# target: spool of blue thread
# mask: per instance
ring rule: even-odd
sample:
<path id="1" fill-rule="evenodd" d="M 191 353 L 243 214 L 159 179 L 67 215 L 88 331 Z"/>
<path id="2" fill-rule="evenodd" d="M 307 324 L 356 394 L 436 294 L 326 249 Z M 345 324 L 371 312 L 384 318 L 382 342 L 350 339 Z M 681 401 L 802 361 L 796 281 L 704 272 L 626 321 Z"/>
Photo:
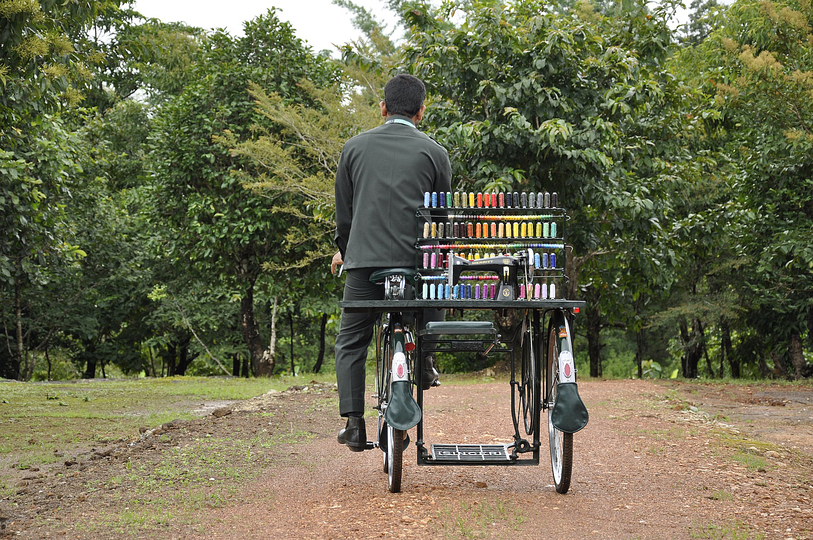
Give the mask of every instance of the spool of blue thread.
<path id="1" fill-rule="evenodd" d="M 424 195 L 424 207 L 430 207 L 431 195 L 429 192 L 425 192 Z"/>
<path id="2" fill-rule="evenodd" d="M 551 268 L 556 268 L 556 255 L 555 253 L 551 253 L 550 256 L 550 262 Z"/>

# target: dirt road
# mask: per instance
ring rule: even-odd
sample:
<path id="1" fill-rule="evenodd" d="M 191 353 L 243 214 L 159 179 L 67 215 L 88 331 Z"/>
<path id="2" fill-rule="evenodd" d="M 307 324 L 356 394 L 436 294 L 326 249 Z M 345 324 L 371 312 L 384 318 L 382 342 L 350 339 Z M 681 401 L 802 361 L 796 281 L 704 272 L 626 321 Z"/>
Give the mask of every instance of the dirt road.
<path id="1" fill-rule="evenodd" d="M 174 424 L 130 442 L 124 442 L 77 459 L 77 464 L 35 474 L 11 499 L 4 534 L 17 538 L 239 538 L 550 538 L 752 538 L 813 539 L 813 393 L 811 387 L 715 385 L 627 381 L 581 381 L 580 392 L 590 412 L 590 425 L 574 437 L 574 472 L 570 493 L 561 496 L 554 491 L 549 463 L 536 467 L 418 467 L 412 444 L 406 452 L 402 494 L 388 494 L 380 451 L 352 453 L 336 443 L 334 434 L 343 426 L 335 413 L 336 393 L 332 388 L 308 388 L 257 398 L 195 421 Z M 470 384 L 446 384 L 426 394 L 426 442 L 498 442 L 510 440 L 507 381 Z"/>

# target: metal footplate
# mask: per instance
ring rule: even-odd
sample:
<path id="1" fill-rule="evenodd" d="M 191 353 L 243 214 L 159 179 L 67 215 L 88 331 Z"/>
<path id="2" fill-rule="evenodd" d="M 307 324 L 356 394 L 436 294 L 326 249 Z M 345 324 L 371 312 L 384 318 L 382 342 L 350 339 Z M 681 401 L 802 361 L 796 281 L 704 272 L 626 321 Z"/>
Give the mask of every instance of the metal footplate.
<path id="1" fill-rule="evenodd" d="M 515 460 L 509 451 L 510 445 L 502 444 L 433 444 L 430 448 L 431 459 L 438 462 L 449 462 L 459 464 L 485 464 L 511 461 Z"/>

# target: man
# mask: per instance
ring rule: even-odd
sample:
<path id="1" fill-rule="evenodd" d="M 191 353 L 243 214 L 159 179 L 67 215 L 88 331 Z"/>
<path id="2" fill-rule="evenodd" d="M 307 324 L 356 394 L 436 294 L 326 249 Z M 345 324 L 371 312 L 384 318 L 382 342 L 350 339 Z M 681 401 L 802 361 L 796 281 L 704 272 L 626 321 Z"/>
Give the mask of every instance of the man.
<path id="1" fill-rule="evenodd" d="M 416 258 L 414 245 L 417 234 L 416 209 L 422 205 L 424 192 L 451 192 L 451 168 L 447 151 L 416 128 L 425 113 L 425 86 L 419 78 L 401 73 L 385 84 L 384 99 L 380 104 L 384 124 L 348 140 L 342 151 L 335 182 L 336 216 L 336 243 L 339 249 L 331 263 L 332 273 L 341 263 L 346 273 L 344 300 L 383 300 L 383 287 L 369 282 L 369 276 L 379 268 L 415 267 Z M 338 433 L 338 442 L 357 452 L 365 449 L 367 440 L 364 419 L 365 366 L 368 347 L 372 339 L 376 314 L 363 312 L 343 312 L 335 349 L 336 368 L 341 416 L 347 418 L 346 427 Z M 437 383 L 437 373 L 429 356 L 424 362 L 424 389 Z M 436 313 L 424 315 L 431 319 L 442 318 Z"/>

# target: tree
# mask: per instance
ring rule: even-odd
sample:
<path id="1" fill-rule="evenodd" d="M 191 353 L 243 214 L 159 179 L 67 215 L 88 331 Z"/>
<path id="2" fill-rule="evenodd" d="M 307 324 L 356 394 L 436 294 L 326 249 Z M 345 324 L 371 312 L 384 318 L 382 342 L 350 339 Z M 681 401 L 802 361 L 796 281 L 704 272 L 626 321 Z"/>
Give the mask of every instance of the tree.
<path id="1" fill-rule="evenodd" d="M 603 317 L 610 318 L 634 331 L 640 344 L 654 301 L 668 290 L 674 257 L 666 243 L 665 217 L 671 211 L 669 193 L 681 179 L 672 174 L 670 159 L 688 159 L 684 152 L 666 158 L 667 149 L 676 149 L 675 132 L 683 127 L 666 93 L 672 83 L 664 68 L 671 44 L 666 11 L 651 13 L 643 2 L 626 3 L 624 18 L 617 21 L 596 13 L 588 3 L 562 9 L 539 2 L 514 2 L 476 1 L 451 4 L 437 12 L 425 5 L 412 5 L 404 12 L 413 25 L 405 65 L 424 80 L 432 97 L 432 112 L 426 116 L 437 137 L 450 151 L 454 173 L 462 189 L 509 191 L 521 190 L 557 192 L 562 205 L 568 208 L 572 217 L 567 226 L 568 242 L 574 246 L 566 282 L 569 298 L 584 294 L 597 308 L 588 314 L 589 338 L 598 341 Z M 589 345 L 594 375 L 599 371 L 599 343 Z M 459 28 L 449 22 L 453 12 L 466 14 Z"/>
<path id="2" fill-rule="evenodd" d="M 268 262 L 283 264 L 289 222 L 273 212 L 269 200 L 242 188 L 240 179 L 229 172 L 244 165 L 238 157 L 231 155 L 224 145 L 212 138 L 227 132 L 238 141 L 252 138 L 252 126 L 265 123 L 255 112 L 247 87 L 249 81 L 295 102 L 308 98 L 299 88 L 300 80 L 307 79 L 318 85 L 330 84 L 335 78 L 335 73 L 324 58 L 315 57 L 294 34 L 289 24 L 280 22 L 272 10 L 245 25 L 245 37 L 235 39 L 220 30 L 207 37 L 202 44 L 201 61 L 195 67 L 195 81 L 164 106 L 157 118 L 158 132 L 155 153 L 157 158 L 155 176 L 159 188 L 160 208 L 154 220 L 171 225 L 173 237 L 168 246 L 169 258 L 207 282 L 236 291 L 240 298 L 240 327 L 256 375 L 270 375 L 274 369 L 273 360 L 264 355 L 265 347 L 254 312 L 255 294 L 270 290 L 271 283 L 263 272 L 263 265 Z"/>
<path id="3" fill-rule="evenodd" d="M 796 378 L 806 374 L 808 367 L 803 354 L 803 334 L 812 332 L 809 326 L 813 281 L 813 251 L 808 240 L 813 229 L 813 193 L 811 189 L 813 108 L 809 96 L 813 87 L 812 10 L 807 2 L 738 1 L 730 7 L 721 27 L 706 39 L 692 56 L 701 68 L 697 80 L 718 114 L 709 116 L 708 127 L 722 133 L 717 139 L 732 162 L 733 207 L 737 214 L 734 249 L 736 256 L 747 262 L 743 267 L 744 279 L 735 284 L 746 311 L 743 318 L 764 343 L 762 350 L 768 352 L 778 373 L 792 370 Z"/>

